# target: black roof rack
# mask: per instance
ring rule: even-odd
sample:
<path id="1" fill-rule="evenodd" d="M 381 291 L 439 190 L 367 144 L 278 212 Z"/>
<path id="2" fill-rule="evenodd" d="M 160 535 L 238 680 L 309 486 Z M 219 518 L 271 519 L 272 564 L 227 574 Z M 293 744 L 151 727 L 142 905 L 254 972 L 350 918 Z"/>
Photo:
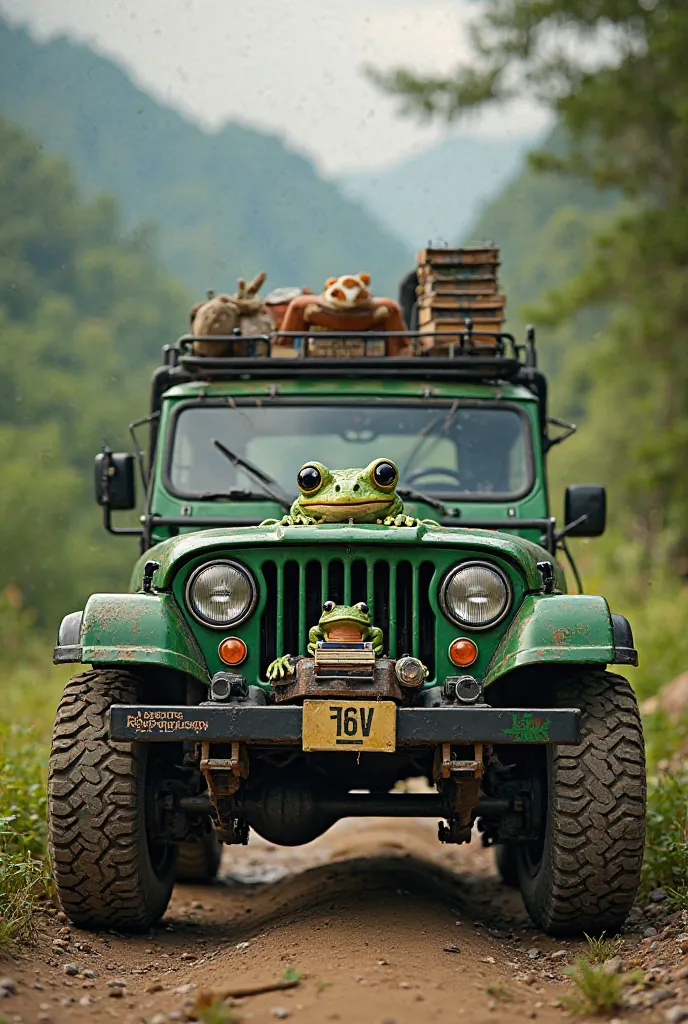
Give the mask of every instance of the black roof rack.
<path id="1" fill-rule="evenodd" d="M 174 376 L 179 380 L 186 375 L 191 379 L 234 379 L 240 376 L 265 377 L 361 377 L 398 376 L 427 379 L 437 376 L 474 380 L 515 380 L 524 368 L 536 366 L 535 334 L 529 327 L 526 342 L 520 345 L 511 334 L 503 332 L 473 331 L 469 320 L 466 331 L 458 335 L 456 330 L 428 333 L 417 331 L 391 332 L 366 332 L 358 335 L 347 332 L 288 333 L 280 332 L 271 335 L 195 337 L 187 334 L 179 338 L 175 346 L 164 349 L 166 367 L 178 369 Z M 193 355 L 193 342 L 213 343 L 241 351 L 236 355 L 208 356 Z M 317 351 L 323 341 L 352 346 L 357 354 L 323 355 Z M 398 356 L 389 354 L 393 339 L 408 339 L 414 355 Z M 439 356 L 420 347 L 420 340 L 432 339 L 440 343 L 447 337 L 453 341 L 442 346 L 447 352 Z M 292 339 L 291 357 L 283 358 L 270 354 L 275 342 L 281 339 Z"/>
<path id="2" fill-rule="evenodd" d="M 282 358 L 269 355 L 271 342 L 278 337 L 303 338 L 303 334 L 212 337 L 203 340 L 246 346 L 251 355 L 211 357 L 194 356 L 191 350 L 195 337 L 183 335 L 174 346 L 166 345 L 163 349 L 163 364 L 153 374 L 151 399 L 151 451 L 155 448 L 158 426 L 157 417 L 164 393 L 175 385 L 199 381 L 247 379 L 328 378 L 332 379 L 399 378 L 432 381 L 436 379 L 489 382 L 506 381 L 524 385 L 538 398 L 541 433 L 546 438 L 547 426 L 547 380 L 537 368 L 534 328 L 528 327 L 525 343 L 519 345 L 511 334 L 467 331 L 461 344 L 453 346 L 451 354 L 443 356 L 424 354 L 411 357 L 377 356 L 323 358 L 307 354 L 297 358 Z M 430 335 L 419 332 L 369 332 L 364 340 L 382 340 L 388 352 L 388 339 L 393 337 L 426 338 Z M 315 338 L 350 340 L 352 335 L 344 332 L 320 333 Z M 490 337 L 497 343 L 490 349 L 476 345 L 472 338 Z M 456 331 L 437 333 L 456 337 Z"/>

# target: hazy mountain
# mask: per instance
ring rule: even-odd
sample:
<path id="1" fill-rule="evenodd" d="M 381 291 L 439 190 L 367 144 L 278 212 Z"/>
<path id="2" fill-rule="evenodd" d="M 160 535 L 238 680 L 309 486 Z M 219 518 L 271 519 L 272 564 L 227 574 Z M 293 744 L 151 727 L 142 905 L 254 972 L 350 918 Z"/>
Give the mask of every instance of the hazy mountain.
<path id="1" fill-rule="evenodd" d="M 348 173 L 340 178 L 344 191 L 350 196 L 363 202 L 382 224 L 415 250 L 427 244 L 430 239 L 451 241 L 464 236 L 476 219 L 483 204 L 497 193 L 516 174 L 525 153 L 535 143 L 533 138 L 490 139 L 466 135 L 453 136 L 398 164 L 377 171 Z"/>
<path id="2" fill-rule="evenodd" d="M 41 139 L 47 150 L 67 155 L 82 189 L 88 194 L 106 191 L 117 197 L 127 225 L 144 219 L 156 221 L 164 263 L 198 293 L 209 287 L 232 291 L 236 276 L 267 270 L 269 286 L 303 283 L 319 290 L 326 276 L 368 269 L 377 292 L 393 292 L 411 257 L 402 243 L 333 182 L 323 179 L 309 160 L 292 150 L 278 136 L 231 122 L 213 134 L 139 90 L 114 62 L 63 38 L 38 45 L 25 30 L 0 22 L 0 113 L 25 127 Z"/>

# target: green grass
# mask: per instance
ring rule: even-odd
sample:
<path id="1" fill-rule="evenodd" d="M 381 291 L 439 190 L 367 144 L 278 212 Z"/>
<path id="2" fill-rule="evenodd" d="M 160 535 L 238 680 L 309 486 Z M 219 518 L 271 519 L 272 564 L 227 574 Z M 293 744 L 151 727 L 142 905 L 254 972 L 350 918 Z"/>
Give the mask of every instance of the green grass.
<path id="1" fill-rule="evenodd" d="M 35 932 L 35 912 L 50 896 L 52 891 L 45 858 L 46 848 L 46 770 L 54 710 L 66 675 L 64 670 L 55 670 L 51 664 L 51 642 L 36 632 L 33 614 L 22 608 L 16 592 L 9 589 L 0 595 L 0 643 L 3 677 L 0 717 L 0 899 L 0 951 L 12 948 L 16 943 L 31 940 Z"/>
<path id="2" fill-rule="evenodd" d="M 0 791 L 3 795 L 0 811 L 0 951 L 9 949 L 17 942 L 31 940 L 35 929 L 35 909 L 50 895 L 51 887 L 45 862 L 45 743 L 32 728 L 0 723 Z"/>
<path id="3" fill-rule="evenodd" d="M 688 889 L 676 889 L 668 886 L 666 890 L 667 898 L 667 902 L 670 910 L 688 912 Z"/>
<path id="4" fill-rule="evenodd" d="M 570 975 L 574 988 L 573 993 L 563 996 L 562 1003 L 566 1008 L 577 1015 L 601 1016 L 623 1007 L 624 990 L 627 985 L 640 981 L 643 976 L 641 971 L 624 974 L 614 974 L 606 972 L 603 964 L 593 964 L 585 957 L 579 957 L 572 968 L 567 969 L 566 973 Z"/>
<path id="5" fill-rule="evenodd" d="M 592 937 L 586 934 L 585 937 L 588 945 L 588 949 L 585 955 L 587 962 L 591 964 L 601 964 L 617 955 L 621 952 L 623 945 L 623 938 L 619 936 L 611 939 L 605 938 L 605 931 L 598 937 Z"/>
<path id="6" fill-rule="evenodd" d="M 688 888 L 688 768 L 684 767 L 674 772 L 659 772 L 648 780 L 648 808 L 646 849 L 643 870 L 643 892 L 659 886 L 665 889 L 674 903 L 680 904 L 685 901 Z"/>

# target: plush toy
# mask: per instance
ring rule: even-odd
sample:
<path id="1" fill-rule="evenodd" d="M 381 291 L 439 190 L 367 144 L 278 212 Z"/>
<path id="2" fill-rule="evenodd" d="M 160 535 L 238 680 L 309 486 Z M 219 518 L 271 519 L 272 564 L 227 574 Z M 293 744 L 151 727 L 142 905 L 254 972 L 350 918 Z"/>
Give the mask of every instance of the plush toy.
<path id="1" fill-rule="evenodd" d="M 372 295 L 368 287 L 370 283 L 370 275 L 366 273 L 361 273 L 357 275 L 345 275 L 338 278 L 329 278 L 326 282 L 320 301 L 323 306 L 333 310 L 354 309 L 362 310 L 372 308 Z M 379 319 L 384 319 L 387 314 L 383 314 Z"/>
<path id="2" fill-rule="evenodd" d="M 240 323 L 239 310 L 231 298 L 227 295 L 216 296 L 210 291 L 206 300 L 195 304 L 189 314 L 191 333 L 198 339 L 209 336 L 231 336 Z M 223 356 L 228 353 L 229 346 L 223 341 L 194 340 L 192 348 L 194 355 L 208 357 Z"/>
<path id="3" fill-rule="evenodd" d="M 257 293 L 265 280 L 266 274 L 260 273 L 248 286 L 244 279 L 238 279 L 237 291 L 234 296 L 222 295 L 217 296 L 211 291 L 205 301 L 197 303 L 189 313 L 191 332 L 195 339 L 192 348 L 194 355 L 206 357 L 236 355 L 246 355 L 246 346 L 219 341 L 202 340 L 212 336 L 223 337 L 231 336 L 238 329 L 243 336 L 268 334 L 273 330 L 272 322 Z"/>
<path id="4" fill-rule="evenodd" d="M 281 331 L 301 333 L 334 332 L 405 331 L 406 327 L 399 305 L 392 299 L 374 297 L 369 289 L 370 275 L 366 273 L 327 279 L 322 293 L 318 296 L 301 295 L 294 298 L 290 303 L 281 326 Z M 390 339 L 389 350 L 390 355 L 397 355 L 408 348 L 407 339 Z M 282 338 L 280 343 L 289 344 L 291 340 Z"/>
<path id="5" fill-rule="evenodd" d="M 272 321 L 266 310 L 262 299 L 257 295 L 267 276 L 264 272 L 257 275 L 251 283 L 247 285 L 245 279 L 239 279 L 237 292 L 233 300 L 239 312 L 241 335 L 269 334 L 273 330 Z"/>

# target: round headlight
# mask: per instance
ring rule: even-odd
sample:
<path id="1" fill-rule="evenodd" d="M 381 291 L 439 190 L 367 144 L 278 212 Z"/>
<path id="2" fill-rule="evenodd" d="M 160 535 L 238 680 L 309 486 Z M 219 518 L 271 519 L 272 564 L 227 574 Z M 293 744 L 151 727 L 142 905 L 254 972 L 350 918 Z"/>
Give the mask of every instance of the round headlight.
<path id="1" fill-rule="evenodd" d="M 225 628 L 239 623 L 248 617 L 253 610 L 257 597 L 257 589 L 253 579 L 246 569 L 236 563 L 227 561 L 218 561 L 200 567 L 190 577 L 187 587 L 187 602 L 190 610 L 196 619 L 206 625 L 216 628 Z"/>
<path id="2" fill-rule="evenodd" d="M 496 567 L 481 563 L 464 563 L 450 572 L 442 585 L 440 595 L 440 604 L 445 613 L 453 622 L 466 628 L 483 629 L 490 627 L 502 619 L 507 612 L 511 601 L 511 590 L 506 576 Z"/>

